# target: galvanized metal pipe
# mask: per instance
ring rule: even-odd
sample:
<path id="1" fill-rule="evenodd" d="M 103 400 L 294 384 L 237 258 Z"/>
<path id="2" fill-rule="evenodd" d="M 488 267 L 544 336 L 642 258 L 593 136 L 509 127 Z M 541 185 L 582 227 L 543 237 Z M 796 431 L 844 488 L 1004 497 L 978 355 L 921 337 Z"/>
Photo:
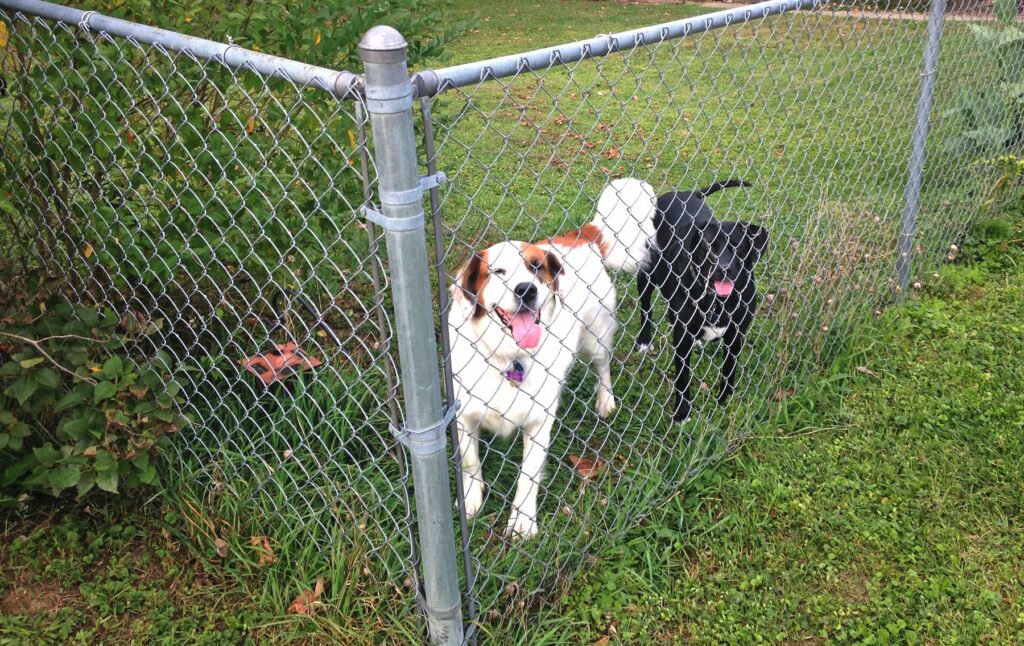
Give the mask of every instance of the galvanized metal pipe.
<path id="1" fill-rule="evenodd" d="M 39 0 L 0 0 L 0 8 L 79 26 L 94 32 L 100 32 L 159 47 L 166 50 L 189 54 L 200 60 L 218 61 L 233 69 L 251 69 L 264 76 L 285 79 L 302 86 L 314 86 L 328 91 L 340 98 L 355 97 L 362 83 L 361 76 L 345 71 L 337 71 L 245 49 L 236 45 L 220 43 L 107 16 L 94 11 L 84 11 Z"/>
<path id="2" fill-rule="evenodd" d="M 445 438 L 435 331 L 436 327 L 423 222 L 424 213 L 412 112 L 412 89 L 406 63 L 407 42 L 391 27 L 376 27 L 367 32 L 358 46 L 365 70 L 366 103 L 371 119 L 382 219 L 391 224 L 386 234 L 405 410 L 405 442 L 409 449 L 418 524 L 425 611 L 432 643 L 459 645 L 463 640 L 461 601 L 458 579 L 452 511 L 452 495 Z"/>
<path id="3" fill-rule="evenodd" d="M 918 212 L 930 117 L 932 111 L 934 88 L 937 72 L 946 0 L 931 0 L 931 9 L 927 25 L 926 40 L 919 87 L 919 97 L 916 109 L 916 124 L 912 135 L 911 150 L 908 166 L 908 180 L 905 191 L 905 201 L 901 219 L 901 232 L 898 245 L 897 272 L 898 284 L 896 298 L 901 301 L 907 295 L 914 251 L 914 241 L 916 233 L 916 217 Z"/>
<path id="4" fill-rule="evenodd" d="M 449 89 L 478 84 L 483 81 L 513 76 L 530 71 L 537 71 L 647 45 L 651 45 L 735 24 L 766 18 L 770 16 L 800 10 L 814 9 L 825 4 L 830 0 L 770 0 L 768 1 L 647 27 L 536 50 L 527 53 L 511 55 L 435 70 L 425 70 L 414 74 L 413 80 L 418 96 L 432 96 Z"/>

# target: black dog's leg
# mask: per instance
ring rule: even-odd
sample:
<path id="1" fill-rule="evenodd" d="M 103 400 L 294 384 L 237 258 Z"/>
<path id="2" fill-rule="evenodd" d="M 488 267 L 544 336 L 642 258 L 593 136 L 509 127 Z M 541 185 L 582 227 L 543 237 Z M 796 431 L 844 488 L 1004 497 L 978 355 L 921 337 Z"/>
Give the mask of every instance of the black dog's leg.
<path id="1" fill-rule="evenodd" d="M 639 294 L 641 317 L 641 328 L 636 341 L 636 349 L 640 352 L 647 352 L 651 347 L 653 335 L 653 326 L 651 318 L 652 301 L 652 297 L 655 287 L 650 275 L 646 270 L 641 269 L 637 275 L 637 283 Z"/>
<path id="2" fill-rule="evenodd" d="M 719 405 L 724 405 L 735 390 L 735 376 L 738 358 L 745 342 L 745 333 L 736 326 L 730 324 L 723 338 L 722 348 L 724 355 L 721 372 L 722 381 L 717 401 Z"/>
<path id="3" fill-rule="evenodd" d="M 689 360 L 694 342 L 694 337 L 687 328 L 686 322 L 681 320 L 679 316 L 674 316 L 673 321 L 673 331 L 675 375 L 674 385 L 676 401 L 673 413 L 673 422 L 678 423 L 684 422 L 689 418 L 692 407 L 692 402 L 690 393 L 691 375 Z"/>
<path id="4" fill-rule="evenodd" d="M 749 308 L 738 320 L 734 320 L 728 327 L 722 341 L 724 355 L 722 370 L 722 383 L 717 401 L 719 405 L 723 405 L 735 391 L 735 376 L 739 356 L 745 344 L 747 331 L 754 319 L 758 304 L 758 299 L 756 293 L 751 300 Z"/>

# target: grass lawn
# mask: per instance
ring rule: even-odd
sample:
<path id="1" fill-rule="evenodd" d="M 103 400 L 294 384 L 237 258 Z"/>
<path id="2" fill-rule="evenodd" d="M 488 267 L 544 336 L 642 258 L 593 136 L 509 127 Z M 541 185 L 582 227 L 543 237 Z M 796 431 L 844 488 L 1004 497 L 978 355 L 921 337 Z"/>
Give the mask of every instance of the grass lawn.
<path id="1" fill-rule="evenodd" d="M 1024 352 L 1024 225 L 1018 216 L 1012 226 L 999 222 L 986 228 L 994 241 L 969 248 L 970 262 L 945 267 L 920 298 L 901 308 L 891 308 L 866 337 L 862 351 L 839 362 L 827 377 L 790 398 L 772 426 L 678 497 L 602 558 L 593 575 L 575 587 L 549 620 L 561 635 L 573 616 L 582 642 L 613 634 L 624 643 L 705 642 L 1011 643 L 1024 638 L 1024 369 L 1020 358 Z"/>
<path id="2" fill-rule="evenodd" d="M 986 225 L 961 262 L 945 266 L 921 296 L 902 308 L 892 308 L 867 332 L 860 351 L 838 362 L 826 376 L 790 397 L 776 419 L 717 468 L 706 472 L 605 551 L 557 605 L 521 623 L 494 621 L 484 632 L 484 643 L 591 643 L 609 635 L 615 643 L 734 642 L 1007 643 L 1024 638 L 1024 385 L 1024 223 L 1018 214 L 1012 222 Z M 0 643 L 236 643 L 247 637 L 274 642 L 327 639 L 405 643 L 411 636 L 352 620 L 358 611 L 340 605 L 341 594 L 329 587 L 322 616 L 315 621 L 284 614 L 282 600 L 300 590 L 266 591 L 264 578 L 249 575 L 250 593 L 238 585 L 238 557 L 222 560 L 191 540 L 174 513 L 114 503 L 105 508 L 38 509 L 5 517 L 0 547 Z"/>

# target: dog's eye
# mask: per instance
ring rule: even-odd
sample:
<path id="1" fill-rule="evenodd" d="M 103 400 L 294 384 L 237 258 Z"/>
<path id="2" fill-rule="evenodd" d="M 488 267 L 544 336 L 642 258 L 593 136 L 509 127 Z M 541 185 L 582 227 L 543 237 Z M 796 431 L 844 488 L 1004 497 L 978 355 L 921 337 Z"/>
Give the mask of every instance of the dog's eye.
<path id="1" fill-rule="evenodd" d="M 542 268 L 542 262 L 534 260 L 529 262 L 529 266 L 531 270 L 535 273 L 539 273 Z"/>
<path id="2" fill-rule="evenodd" d="M 498 276 L 502 276 L 506 275 L 507 271 L 504 269 L 498 268 L 493 270 L 493 273 Z"/>

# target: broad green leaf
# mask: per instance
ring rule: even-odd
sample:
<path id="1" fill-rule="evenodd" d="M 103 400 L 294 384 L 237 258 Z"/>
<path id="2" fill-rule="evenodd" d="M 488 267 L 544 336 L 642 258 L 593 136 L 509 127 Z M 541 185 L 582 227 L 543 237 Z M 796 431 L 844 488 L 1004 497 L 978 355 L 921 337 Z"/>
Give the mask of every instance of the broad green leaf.
<path id="1" fill-rule="evenodd" d="M 82 496 L 92 489 L 96 482 L 96 474 L 92 472 L 87 471 L 82 473 L 77 485 L 77 494 L 80 498 Z"/>
<path id="2" fill-rule="evenodd" d="M 0 432 L 0 450 L 6 449 L 9 444 L 11 439 L 9 434 L 5 432 Z"/>
<path id="3" fill-rule="evenodd" d="M 147 465 L 146 467 L 139 470 L 139 481 L 144 484 L 151 485 L 157 483 L 157 471 L 153 465 Z"/>
<path id="4" fill-rule="evenodd" d="M 117 469 L 109 469 L 111 470 L 100 472 L 98 471 L 95 476 L 96 486 L 102 490 L 113 493 L 117 493 L 118 483 L 118 474 Z"/>
<path id="5" fill-rule="evenodd" d="M 33 453 L 40 465 L 47 468 L 51 466 L 59 460 L 61 456 L 60 452 L 49 443 L 33 449 Z"/>
<path id="6" fill-rule="evenodd" d="M 61 465 L 49 471 L 48 480 L 54 492 L 58 493 L 63 490 L 76 485 L 79 481 L 81 474 L 80 467 L 73 464 Z"/>
<path id="7" fill-rule="evenodd" d="M 106 472 L 112 470 L 116 470 L 117 465 L 116 460 L 112 454 L 105 450 L 101 450 L 97 452 L 93 465 L 97 472 Z"/>
<path id="8" fill-rule="evenodd" d="M 20 361 L 19 364 L 22 369 L 30 369 L 44 362 L 46 358 L 42 357 L 36 357 L 34 358 L 28 359 Z"/>
<path id="9" fill-rule="evenodd" d="M 59 427 L 63 434 L 76 440 L 84 440 L 90 437 L 100 437 L 103 432 L 103 428 L 102 417 L 98 416 L 93 409 L 82 409 L 76 416 L 66 421 Z"/>
<path id="10" fill-rule="evenodd" d="M 76 406 L 80 404 L 84 401 L 84 395 L 78 388 L 69 392 L 56 404 L 55 409 L 56 412 L 62 412 L 68 409 Z"/>
<path id="11" fill-rule="evenodd" d="M 38 388 L 38 383 L 29 376 L 23 376 L 16 381 L 9 387 L 5 391 L 8 395 L 14 398 L 20 405 L 24 405 L 27 400 L 35 393 Z"/>
<path id="12" fill-rule="evenodd" d="M 97 403 L 113 396 L 116 392 L 116 386 L 112 383 L 108 381 L 100 381 L 94 388 L 94 403 Z"/>
<path id="13" fill-rule="evenodd" d="M 103 365 L 103 374 L 109 379 L 113 380 L 121 376 L 122 376 L 124 368 L 121 358 L 115 355 L 106 360 Z"/>
<path id="14" fill-rule="evenodd" d="M 56 371 L 49 367 L 43 367 L 35 373 L 35 380 L 41 385 L 48 388 L 57 388 L 60 382 L 60 378 Z"/>

